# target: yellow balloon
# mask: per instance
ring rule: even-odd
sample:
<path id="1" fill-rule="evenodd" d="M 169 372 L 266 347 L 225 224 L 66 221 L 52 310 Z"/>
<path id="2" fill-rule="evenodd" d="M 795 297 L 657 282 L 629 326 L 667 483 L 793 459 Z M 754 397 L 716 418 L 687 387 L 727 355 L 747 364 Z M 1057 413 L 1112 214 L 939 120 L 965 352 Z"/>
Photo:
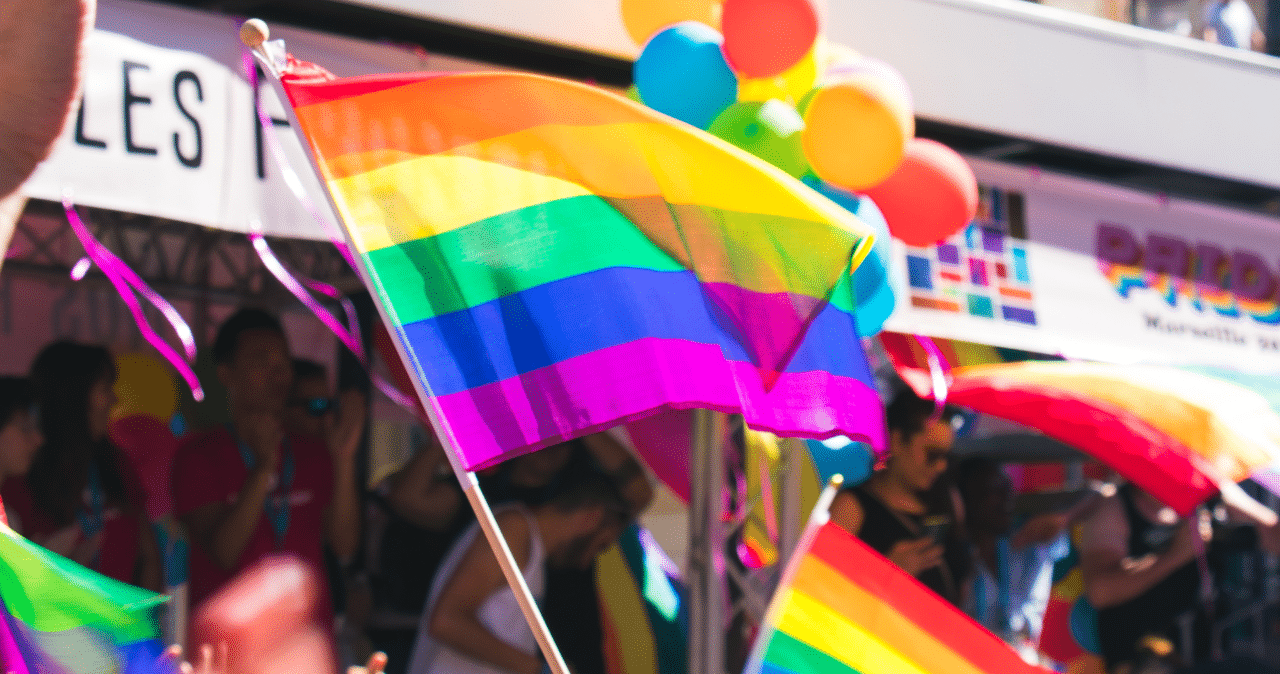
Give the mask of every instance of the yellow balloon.
<path id="1" fill-rule="evenodd" d="M 914 135 L 914 119 L 909 102 L 902 88 L 870 71 L 846 76 L 818 87 L 807 99 L 803 114 L 806 126 L 802 139 L 805 155 L 817 176 L 828 183 L 853 191 L 863 191 L 877 185 L 893 173 L 903 158 L 908 142 Z"/>
<path id="2" fill-rule="evenodd" d="M 623 22 L 633 41 L 639 45 L 643 45 L 656 33 L 661 29 L 678 22 L 690 20 L 700 22 L 719 30 L 722 0 L 621 0 L 621 11 Z"/>
<path id="3" fill-rule="evenodd" d="M 146 414 L 167 422 L 175 413 L 178 403 L 178 388 L 168 365 L 151 355 L 143 353 L 121 354 L 116 357 L 117 378 L 113 389 L 118 401 L 111 418 L 116 419 L 139 413 Z"/>
<path id="4" fill-rule="evenodd" d="M 820 38 L 809 51 L 798 63 L 782 73 L 772 77 L 739 79 L 739 101 L 766 101 L 772 99 L 777 99 L 794 106 L 815 86 L 819 73 L 818 64 L 823 42 Z"/>

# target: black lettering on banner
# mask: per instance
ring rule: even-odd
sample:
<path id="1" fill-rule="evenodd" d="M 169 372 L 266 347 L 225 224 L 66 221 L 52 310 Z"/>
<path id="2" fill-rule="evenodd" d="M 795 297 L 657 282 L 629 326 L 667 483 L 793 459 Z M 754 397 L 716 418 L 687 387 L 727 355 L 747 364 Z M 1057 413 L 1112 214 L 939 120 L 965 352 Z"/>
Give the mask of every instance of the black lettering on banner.
<path id="1" fill-rule="evenodd" d="M 172 137 L 174 150 L 181 164 L 189 168 L 198 168 L 202 162 L 203 147 L 202 131 L 199 121 L 191 114 L 183 103 L 181 95 L 181 85 L 185 82 L 191 82 L 195 88 L 195 93 L 197 101 L 204 102 L 201 83 L 197 75 L 191 71 L 183 70 L 176 74 L 173 83 L 173 96 L 179 111 L 190 123 L 194 132 L 195 140 L 195 152 L 189 156 L 183 153 L 180 145 L 178 132 L 173 132 Z"/>
<path id="2" fill-rule="evenodd" d="M 266 178 L 266 165 L 264 147 L 264 130 L 258 115 L 258 107 L 260 103 L 262 81 L 264 74 L 260 67 L 255 64 L 255 68 L 257 72 L 258 85 L 253 91 L 253 127 L 255 131 L 257 174 L 260 180 Z M 286 128 L 290 126 L 289 120 L 270 117 L 268 113 L 268 118 L 271 122 L 273 127 L 282 127 Z"/>
<path id="3" fill-rule="evenodd" d="M 101 140 L 90 138 L 85 134 L 85 100 L 82 95 L 78 108 L 74 131 L 74 142 L 78 145 L 103 149 L 107 148 L 107 143 Z"/>
<path id="4" fill-rule="evenodd" d="M 123 125 L 125 145 L 127 153 L 155 156 L 157 152 L 156 148 L 140 146 L 133 143 L 132 108 L 136 105 L 151 105 L 151 97 L 136 95 L 131 88 L 130 72 L 136 70 L 150 71 L 149 65 L 124 60 L 122 69 L 123 81 Z"/>

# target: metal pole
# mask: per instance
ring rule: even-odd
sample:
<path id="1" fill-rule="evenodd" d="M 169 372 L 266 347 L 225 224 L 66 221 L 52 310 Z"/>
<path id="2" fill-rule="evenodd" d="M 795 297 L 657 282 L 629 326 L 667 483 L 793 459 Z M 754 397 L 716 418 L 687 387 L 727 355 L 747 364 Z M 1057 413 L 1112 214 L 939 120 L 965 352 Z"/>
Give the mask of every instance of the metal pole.
<path id="1" fill-rule="evenodd" d="M 804 520 L 802 509 L 804 471 L 803 452 L 807 451 L 803 440 L 795 439 L 787 439 L 782 442 L 783 462 L 779 497 L 780 503 L 778 544 L 779 564 L 779 578 L 786 561 L 790 559 L 798 544 L 803 530 Z"/>
<path id="2" fill-rule="evenodd" d="M 689 674 L 724 674 L 724 632 L 722 580 L 717 569 L 723 568 L 724 535 L 721 523 L 724 473 L 723 452 L 725 414 L 708 410 L 695 410 L 690 451 L 690 488 L 689 524 L 690 540 L 689 564 L 690 601 Z"/>
<path id="3" fill-rule="evenodd" d="M 416 392 L 428 413 L 429 419 L 444 447 L 449 461 L 487 540 L 552 672 L 562 674 L 571 674 L 540 613 L 535 600 L 511 552 L 474 475 L 461 464 L 457 441 L 446 419 L 439 412 L 429 385 L 422 377 L 411 377 Z M 241 37 L 263 67 L 290 120 L 291 126 L 297 133 L 301 127 L 279 80 L 279 72 L 264 44 L 269 35 L 265 23 L 251 19 L 242 27 Z M 392 339 L 398 354 L 407 365 L 415 362 L 399 339 Z M 325 189 L 326 203 L 335 222 L 342 223 L 330 192 Z M 379 289 L 362 263 L 358 271 L 367 288 Z M 308 142 L 302 142 L 316 176 L 322 176 Z M 381 302 L 375 302 L 385 325 L 394 325 Z M 356 249 L 346 228 L 341 228 L 352 251 Z"/>

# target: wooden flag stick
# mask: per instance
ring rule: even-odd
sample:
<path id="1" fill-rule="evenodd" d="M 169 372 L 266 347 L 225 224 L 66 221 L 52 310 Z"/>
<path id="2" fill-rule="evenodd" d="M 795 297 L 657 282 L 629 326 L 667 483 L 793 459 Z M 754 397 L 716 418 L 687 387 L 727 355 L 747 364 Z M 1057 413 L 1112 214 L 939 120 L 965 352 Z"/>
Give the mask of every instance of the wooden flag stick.
<path id="1" fill-rule="evenodd" d="M 414 367 L 419 376 L 410 377 L 432 425 L 445 448 L 449 461 L 487 540 L 552 672 L 556 674 L 570 674 L 542 616 L 526 581 L 502 534 L 487 500 L 480 489 L 475 475 L 461 464 L 456 436 L 437 406 L 429 384 Z M 251 49 L 266 73 L 288 116 L 291 127 L 297 132 L 300 125 L 280 82 L 274 58 L 265 46 L 270 34 L 267 25 L 259 19 L 250 19 L 241 26 L 240 35 L 242 42 Z M 399 356 L 407 365 L 415 362 L 402 343 L 403 335 L 396 326 L 383 302 L 375 302 L 384 324 L 395 329 L 398 338 L 392 340 Z M 354 256 L 358 261 L 358 271 L 366 287 L 385 299 L 386 295 L 370 273 L 359 256 Z M 330 217 L 337 223 L 342 222 L 331 194 L 324 189 Z M 315 176 L 323 176 L 308 142 L 302 142 Z M 350 251 L 357 250 L 345 227 L 340 227 Z"/>

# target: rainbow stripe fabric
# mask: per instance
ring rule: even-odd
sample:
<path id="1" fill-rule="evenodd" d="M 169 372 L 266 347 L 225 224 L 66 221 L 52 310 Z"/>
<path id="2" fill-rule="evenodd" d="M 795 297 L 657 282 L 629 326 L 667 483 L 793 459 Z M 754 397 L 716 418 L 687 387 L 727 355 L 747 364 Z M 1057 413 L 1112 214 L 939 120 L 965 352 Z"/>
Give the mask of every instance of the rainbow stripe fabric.
<path id="1" fill-rule="evenodd" d="M 748 674 L 1041 674 L 1045 671 L 1025 663 L 1000 640 L 837 525 L 828 523 L 809 528 L 800 548 L 790 562 L 769 609 L 759 641 L 745 670 Z"/>
<path id="2" fill-rule="evenodd" d="M 0 524 L 0 664 L 6 674 L 155 674 L 175 672 L 172 664 L 161 659 L 163 649 L 153 611 L 166 598 L 107 578 L 31 543 L 6 526 Z"/>
<path id="3" fill-rule="evenodd" d="M 397 337 L 454 433 L 465 464 L 474 470 L 526 451 L 671 408 L 708 408 L 741 413 L 757 428 L 814 437 L 879 435 L 880 413 L 856 336 L 849 340 L 852 301 L 832 302 L 832 296 L 850 296 L 848 276 L 870 249 L 871 231 L 850 214 L 770 165 L 691 127 L 595 87 L 519 73 L 417 74 L 341 79 L 317 77 L 311 64 L 295 64 L 280 77 L 300 126 L 374 291 Z"/>

